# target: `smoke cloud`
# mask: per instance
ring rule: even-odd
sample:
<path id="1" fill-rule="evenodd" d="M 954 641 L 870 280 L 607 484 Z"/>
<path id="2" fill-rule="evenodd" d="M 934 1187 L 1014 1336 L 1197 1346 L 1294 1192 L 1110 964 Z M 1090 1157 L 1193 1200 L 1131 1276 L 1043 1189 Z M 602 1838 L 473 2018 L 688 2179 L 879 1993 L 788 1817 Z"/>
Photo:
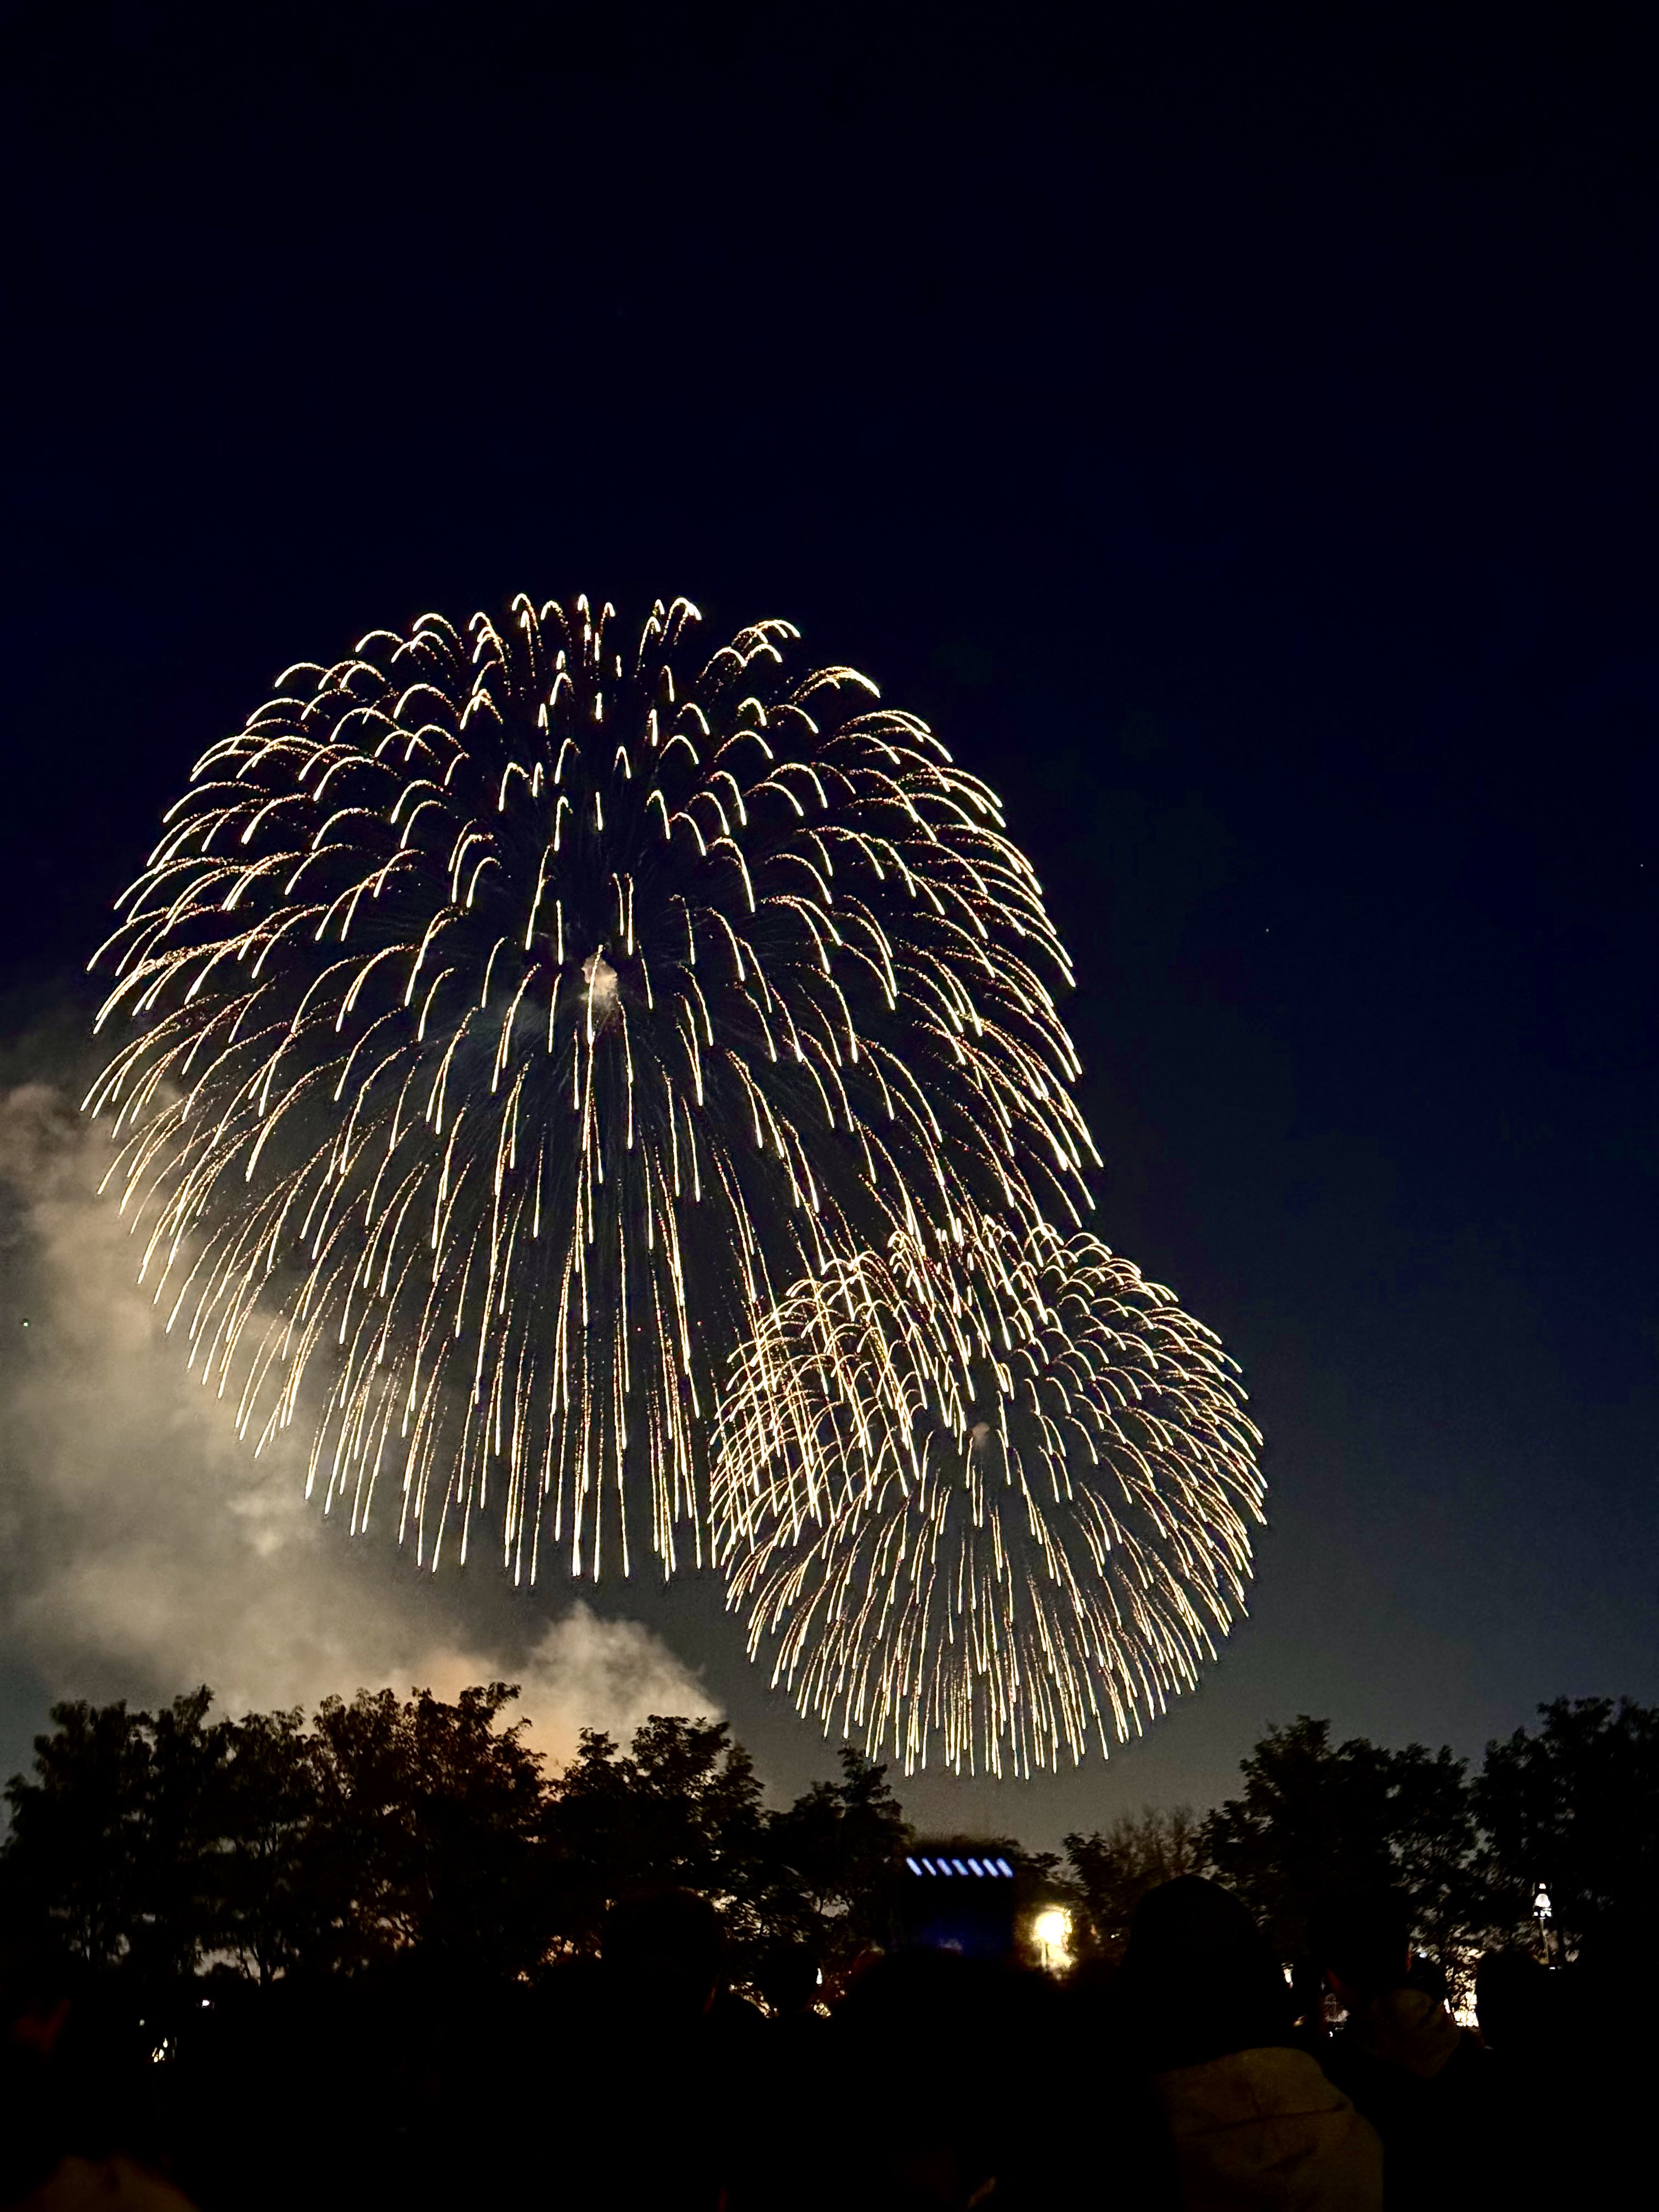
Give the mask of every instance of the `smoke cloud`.
<path id="1" fill-rule="evenodd" d="M 392 1538 L 354 1537 L 303 1497 L 303 1445 L 280 1444 L 257 1460 L 235 1435 L 229 1408 L 198 1382 L 136 1277 L 137 1255 L 112 1199 L 96 1194 L 110 1153 L 59 1087 L 28 1081 L 0 1094 L 0 1645 L 43 1675 L 52 1695 L 155 1702 L 207 1681 L 228 1711 L 314 1705 L 323 1695 L 386 1685 L 452 1697 L 467 1683 L 518 1680 L 534 1747 L 557 1760 L 568 1756 L 584 1724 L 623 1734 L 650 1712 L 709 1713 L 709 1694 L 657 1637 L 638 1622 L 603 1618 L 581 1603 L 550 1621 L 544 1598 L 514 1596 L 489 1565 L 423 1575 Z"/>

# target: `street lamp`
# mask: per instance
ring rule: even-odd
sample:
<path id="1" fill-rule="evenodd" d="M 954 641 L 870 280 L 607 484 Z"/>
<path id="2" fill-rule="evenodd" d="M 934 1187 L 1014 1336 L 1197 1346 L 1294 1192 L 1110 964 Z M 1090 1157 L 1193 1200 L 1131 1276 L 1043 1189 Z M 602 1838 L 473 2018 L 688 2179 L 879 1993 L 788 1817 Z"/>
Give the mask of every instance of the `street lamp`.
<path id="1" fill-rule="evenodd" d="M 1533 1910 L 1539 1925 L 1542 1960 L 1547 1967 L 1552 1966 L 1550 1936 L 1550 1924 L 1553 1915 L 1552 1901 L 1546 1887 L 1541 1883 L 1538 1887 L 1533 1901 Z"/>
<path id="2" fill-rule="evenodd" d="M 1036 1914 L 1031 1924 L 1031 1934 L 1041 1966 L 1050 1973 L 1063 1972 L 1072 1965 L 1071 1948 L 1072 1917 L 1068 1911 L 1058 1906 L 1046 1908 Z"/>

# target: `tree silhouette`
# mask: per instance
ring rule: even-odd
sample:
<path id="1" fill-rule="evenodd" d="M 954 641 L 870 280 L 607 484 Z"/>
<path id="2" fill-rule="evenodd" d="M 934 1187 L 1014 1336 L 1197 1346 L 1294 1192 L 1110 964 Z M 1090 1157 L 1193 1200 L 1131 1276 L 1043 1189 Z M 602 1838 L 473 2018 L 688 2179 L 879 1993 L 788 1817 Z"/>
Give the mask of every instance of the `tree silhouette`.
<path id="1" fill-rule="evenodd" d="M 674 1885 L 708 1896 L 722 1918 L 732 1971 L 743 1980 L 776 1945 L 806 1945 L 830 1972 L 895 1935 L 900 1867 L 913 1843 L 884 1767 L 843 1746 L 838 1777 L 769 1812 L 750 1758 L 723 1723 L 657 1715 L 627 1745 L 588 1730 L 568 1767 L 550 1776 L 508 1715 L 517 1692 L 499 1681 L 467 1689 L 453 1702 L 384 1690 L 326 1700 L 307 1723 L 299 1711 L 214 1719 L 205 1686 L 152 1713 L 77 1701 L 52 1708 L 53 1732 L 36 1739 L 34 1773 L 7 1785 L 11 1824 L 0 1850 L 0 1898 L 11 1921 L 42 1923 L 90 1965 L 155 1987 L 216 1970 L 258 1984 L 306 1978 L 376 1978 L 416 1965 L 516 1987 L 561 1958 L 596 1950 L 607 1908 L 630 1893 Z M 1583 1698 L 1540 1708 L 1540 1725 L 1492 1745 L 1474 1780 L 1449 1750 L 1331 1741 L 1328 1723 L 1305 1716 L 1267 1731 L 1241 1768 L 1243 1789 L 1205 1818 L 1152 1808 L 1065 1842 L 1068 1861 L 983 1836 L 935 1839 L 933 1850 L 1008 1858 L 1021 1908 L 1060 1901 L 1082 1908 L 1099 1949 L 1114 1954 L 1146 1889 L 1184 1871 L 1209 1871 L 1241 1894 L 1288 1960 L 1304 1957 L 1311 1913 L 1334 1890 L 1386 1884 L 1407 1901 L 1416 1939 L 1457 1974 L 1477 1944 L 1526 1926 L 1540 1881 L 1571 1937 L 1626 1925 L 1652 1911 L 1659 1868 L 1659 1710 Z"/>
<path id="2" fill-rule="evenodd" d="M 1475 1866 L 1476 1830 L 1462 1763 L 1444 1748 L 1434 1755 L 1418 1744 L 1394 1753 L 1360 1737 L 1332 1746 L 1328 1722 L 1302 1716 L 1288 1726 L 1270 1728 L 1243 1766 L 1244 1793 L 1212 1810 L 1201 1826 L 1199 1846 L 1206 1866 L 1246 1900 L 1286 1960 L 1305 1955 L 1310 1917 L 1324 1899 L 1347 1889 L 1389 1887 L 1400 1893 L 1412 1915 L 1416 1936 L 1447 1960 L 1482 1928 L 1486 1917 L 1484 1894 Z"/>
<path id="3" fill-rule="evenodd" d="M 556 1936 L 568 1949 L 590 1949 L 596 1944 L 606 1908 L 618 1898 L 648 1887 L 678 1886 L 697 1890 L 716 1902 L 733 1941 L 741 1946 L 757 1933 L 757 1900 L 763 1821 L 760 1785 L 747 1753 L 732 1742 L 726 1723 L 653 1716 L 637 1729 L 627 1753 L 603 1732 L 584 1730 L 576 1759 L 551 1784 L 544 1819 Z"/>
<path id="4" fill-rule="evenodd" d="M 544 1798 L 539 1762 L 520 1741 L 523 1728 L 495 1725 L 514 1692 L 500 1683 L 467 1691 L 451 1706 L 422 1692 L 406 1705 L 388 1692 L 326 1701 L 307 1732 L 296 1711 L 208 1722 L 212 1694 L 204 1687 L 154 1714 L 71 1703 L 53 1708 L 56 1733 L 36 1740 L 36 1780 L 14 1777 L 6 1791 L 12 1818 L 0 1866 L 11 1908 L 49 1923 L 90 1966 L 122 1966 L 149 1980 L 173 1979 L 217 1961 L 264 1980 L 303 1966 L 317 1972 L 360 1972 L 413 1946 L 466 1957 L 480 1970 L 514 1971 L 545 1947 L 536 1912 Z"/>
<path id="5" fill-rule="evenodd" d="M 1200 1822 L 1190 1806 L 1166 1809 L 1147 1805 L 1138 1814 L 1121 1814 L 1105 1832 L 1067 1834 L 1063 1843 L 1098 1955 L 1115 1960 L 1121 1958 L 1135 1906 L 1148 1890 L 1182 1875 L 1200 1871 Z"/>
<path id="6" fill-rule="evenodd" d="M 317 1921 L 308 1851 L 317 1818 L 317 1790 L 312 1742 L 305 1732 L 301 1712 L 295 1711 L 247 1715 L 231 1732 L 231 1754 L 224 1778 L 222 1854 L 217 1870 L 223 1910 L 216 1942 L 241 1970 L 262 1984 L 291 1971 L 311 1952 Z"/>
<path id="7" fill-rule="evenodd" d="M 124 1702 L 97 1708 L 80 1701 L 54 1706 L 55 1735 L 36 1739 L 37 1783 L 13 1777 L 6 1793 L 12 1819 L 4 1857 L 8 1891 L 15 1903 L 52 1920 L 71 1948 L 93 1967 L 128 1961 L 149 1973 L 191 1972 L 221 1939 L 222 1917 L 213 1862 L 222 1823 L 229 1723 L 206 1724 L 212 1694 L 204 1687 L 154 1714 L 129 1712 Z"/>
<path id="8" fill-rule="evenodd" d="M 827 1971 L 846 1966 L 866 1948 L 890 1941 L 891 1889 L 908 1835 L 902 1812 L 886 1780 L 887 1769 L 848 1744 L 839 1750 L 842 1779 L 815 1785 L 768 1823 L 769 1917 L 774 1932 L 811 1945 Z"/>
<path id="9" fill-rule="evenodd" d="M 541 1930 L 523 1919 L 535 1896 L 543 1787 L 540 1759 L 521 1742 L 525 1724 L 495 1725 L 517 1690 L 500 1682 L 465 1691 L 453 1705 L 422 1692 L 406 1704 L 387 1691 L 326 1700 L 317 1714 L 310 1745 L 317 1813 L 304 1845 L 307 1887 L 314 1916 L 312 1957 L 319 1966 L 349 1972 L 386 1962 L 410 1946 L 468 1961 L 479 1971 L 514 1971 L 534 1957 Z"/>
<path id="10" fill-rule="evenodd" d="M 1473 1786 L 1473 1803 L 1487 1839 L 1486 1861 L 1498 1916 L 1520 1924 L 1529 1919 L 1537 1886 L 1547 1888 L 1556 1919 L 1570 1940 L 1659 1917 L 1659 1711 L 1626 1699 L 1562 1699 L 1540 1708 L 1540 1727 L 1488 1744 L 1482 1771 Z"/>

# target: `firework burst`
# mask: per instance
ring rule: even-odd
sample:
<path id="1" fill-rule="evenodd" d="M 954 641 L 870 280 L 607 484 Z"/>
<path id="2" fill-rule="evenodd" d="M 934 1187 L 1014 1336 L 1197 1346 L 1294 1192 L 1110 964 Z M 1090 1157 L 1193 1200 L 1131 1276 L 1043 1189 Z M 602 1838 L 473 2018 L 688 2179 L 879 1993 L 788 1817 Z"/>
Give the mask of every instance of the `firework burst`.
<path id="1" fill-rule="evenodd" d="M 390 1480 L 400 1530 L 435 1562 L 445 1533 L 489 1527 L 515 1577 L 556 1553 L 576 1574 L 634 1562 L 642 1525 L 665 1570 L 707 1537 L 702 1424 L 726 1359 L 786 1287 L 898 1237 L 945 1249 L 973 1218 L 1077 1218 L 1089 1139 L 1069 1090 L 1077 1066 L 1053 997 L 1068 970 L 1028 863 L 1003 835 L 998 803 L 915 718 L 884 707 L 852 670 L 794 668 L 789 625 L 757 623 L 705 660 L 688 602 L 655 609 L 630 650 L 617 649 L 612 611 L 519 601 L 502 626 L 423 617 L 407 636 L 375 631 L 336 666 L 296 665 L 240 732 L 209 748 L 102 953 L 116 975 L 99 1024 L 123 1039 L 88 1103 L 113 1122 L 118 1179 L 155 1292 L 202 1374 L 259 1444 L 301 1417 L 311 1426 L 311 1479 L 360 1526 Z"/>
<path id="2" fill-rule="evenodd" d="M 957 1245 L 928 1245 L 905 1233 L 799 1282 L 769 1314 L 737 1360 L 720 1415 L 712 1496 L 720 1549 L 730 1568 L 729 1603 L 747 1612 L 751 1656 L 765 1643 L 802 1711 L 902 1761 L 1022 1776 L 1137 1731 L 1194 1676 L 1243 1604 L 1253 1522 L 1262 1518 L 1258 1444 L 1233 1367 L 1211 1334 L 1097 1239 L 978 1223 Z"/>

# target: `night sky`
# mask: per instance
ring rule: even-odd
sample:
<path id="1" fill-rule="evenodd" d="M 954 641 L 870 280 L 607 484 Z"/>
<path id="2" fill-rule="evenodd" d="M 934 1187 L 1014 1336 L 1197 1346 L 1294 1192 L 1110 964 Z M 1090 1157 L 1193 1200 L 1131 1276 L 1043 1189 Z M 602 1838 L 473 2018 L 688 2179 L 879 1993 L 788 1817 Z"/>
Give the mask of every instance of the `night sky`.
<path id="1" fill-rule="evenodd" d="M 1197 1692 L 1124 1757 L 1031 1786 L 909 1784 L 917 1818 L 1048 1840 L 1146 1800 L 1212 1802 L 1267 1721 L 1328 1713 L 1337 1729 L 1474 1753 L 1557 1693 L 1659 1695 L 1654 1376 L 1653 803 L 1659 173 L 1640 10 L 1165 5 L 1081 20 L 967 10 L 624 8 L 285 10 L 281 46 L 161 7 L 9 12 L 3 100 L 6 431 L 0 889 L 9 1079 L 42 1066 L 95 1001 L 79 970 L 197 753 L 256 706 L 287 662 L 335 657 L 371 626 L 586 590 L 626 612 L 684 591 L 719 633 L 763 613 L 795 621 L 814 657 L 859 665 L 1000 791 L 1075 957 L 1083 1104 L 1103 1152 L 1098 1229 L 1218 1330 L 1244 1364 L 1272 1489 L 1250 1616 Z M 827 1765 L 823 1744 L 750 1670 L 711 1586 L 599 1594 L 659 1632 L 786 1790 Z M 15 1765 L 62 1681 L 20 1641 L 0 1642 L 0 1768 Z"/>

